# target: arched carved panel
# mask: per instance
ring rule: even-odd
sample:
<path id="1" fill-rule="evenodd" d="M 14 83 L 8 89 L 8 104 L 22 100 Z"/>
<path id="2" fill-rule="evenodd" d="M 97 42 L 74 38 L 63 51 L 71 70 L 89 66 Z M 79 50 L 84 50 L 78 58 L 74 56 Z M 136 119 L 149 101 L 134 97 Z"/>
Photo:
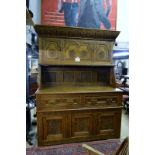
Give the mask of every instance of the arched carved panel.
<path id="1" fill-rule="evenodd" d="M 60 52 L 58 46 L 57 42 L 49 42 L 48 44 L 47 42 L 46 49 L 46 58 L 49 59 L 59 59 Z"/>
<path id="2" fill-rule="evenodd" d="M 89 62 L 91 61 L 91 57 L 92 53 L 89 49 L 89 42 L 85 42 L 83 43 L 82 41 L 76 40 L 73 41 L 65 40 L 65 47 L 63 51 L 64 55 L 64 59 L 67 60 L 68 60 L 73 63 L 76 63 L 75 59 L 78 57 L 80 62 L 83 63 L 85 61 Z"/>
<path id="3" fill-rule="evenodd" d="M 89 50 L 89 43 L 81 45 L 79 49 L 80 57 L 82 60 L 92 61 L 91 60 L 92 51 Z"/>
<path id="4" fill-rule="evenodd" d="M 95 54 L 94 58 L 95 56 L 95 61 L 107 61 L 105 62 L 110 61 L 110 56 L 109 58 L 110 52 L 108 46 L 105 44 L 97 46 L 97 48 L 95 50 Z"/>
<path id="5" fill-rule="evenodd" d="M 72 42 L 65 41 L 65 48 L 63 50 L 64 55 L 64 59 L 68 59 L 69 60 L 74 61 L 74 60 L 78 55 L 78 50 L 77 52 L 78 46 L 79 45 L 75 42 L 71 41 Z"/>
<path id="6" fill-rule="evenodd" d="M 58 40 L 45 39 L 44 42 L 43 40 L 40 48 L 41 49 L 40 52 L 41 57 L 40 62 L 41 63 L 45 64 L 48 63 L 53 63 L 57 62 L 58 63 L 60 61 L 61 57 L 61 47 L 60 49 L 61 42 Z"/>
<path id="7" fill-rule="evenodd" d="M 41 45 L 40 49 L 41 58 L 40 63 L 43 64 L 68 64 L 72 65 L 73 64 L 89 65 L 93 65 L 100 64 L 98 65 L 107 64 L 111 64 L 111 51 L 112 47 L 111 43 L 107 42 L 96 41 L 86 40 L 80 40 L 74 39 L 76 40 L 65 39 L 49 38 L 45 40 L 44 41 Z M 78 61 L 75 60 L 78 58 Z"/>

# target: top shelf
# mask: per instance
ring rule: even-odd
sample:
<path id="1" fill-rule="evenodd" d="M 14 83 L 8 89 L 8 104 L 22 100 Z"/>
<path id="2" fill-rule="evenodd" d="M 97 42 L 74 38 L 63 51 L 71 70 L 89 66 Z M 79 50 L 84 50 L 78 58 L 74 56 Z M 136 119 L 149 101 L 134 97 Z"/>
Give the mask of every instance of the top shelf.
<path id="1" fill-rule="evenodd" d="M 55 38 L 66 38 L 83 39 L 98 40 L 115 41 L 120 32 L 121 31 L 111 31 L 107 30 L 93 29 L 74 27 L 67 27 L 57 26 L 39 25 L 35 25 L 35 29 L 38 34 L 39 37 Z"/>
<path id="2" fill-rule="evenodd" d="M 57 87 L 59 86 L 55 87 L 48 87 L 40 89 L 37 90 L 36 94 L 55 94 L 74 93 L 72 94 L 77 93 L 99 93 L 108 92 L 106 93 L 111 92 L 120 93 L 123 91 L 117 88 L 108 87 L 98 86 L 93 86 L 89 87 L 91 86 L 83 87 L 78 86 L 76 87 L 66 87 L 68 88 L 61 86 Z"/>

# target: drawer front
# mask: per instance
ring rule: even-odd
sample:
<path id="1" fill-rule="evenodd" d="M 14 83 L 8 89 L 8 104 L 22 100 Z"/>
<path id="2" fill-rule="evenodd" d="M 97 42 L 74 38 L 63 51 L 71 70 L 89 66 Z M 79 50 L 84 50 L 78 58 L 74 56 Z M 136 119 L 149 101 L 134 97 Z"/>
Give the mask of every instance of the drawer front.
<path id="1" fill-rule="evenodd" d="M 85 95 L 84 98 L 84 104 L 85 102 L 84 106 L 89 107 L 95 107 L 93 106 L 98 107 L 114 107 L 121 106 L 121 97 L 118 95 L 108 95 L 102 94 L 100 95 L 94 94 L 92 95 Z"/>
<path id="2" fill-rule="evenodd" d="M 81 107 L 81 96 L 79 95 L 73 95 L 75 96 L 67 95 L 43 95 L 39 96 L 37 104 L 37 108 L 40 109 L 45 108 L 43 109 L 48 108 L 48 109 L 50 108 L 55 109 L 53 110 L 60 109 L 72 109 Z"/>
<path id="3" fill-rule="evenodd" d="M 97 108 L 101 107 L 102 108 L 111 108 L 113 107 L 122 106 L 122 96 L 118 94 L 110 94 L 103 93 L 99 94 L 97 93 L 89 94 L 83 93 L 85 94 L 74 94 L 54 95 L 37 95 L 37 106 L 38 110 L 45 109 L 50 109 L 54 110 L 59 109 L 68 109 L 85 108 L 85 107 L 92 108 Z"/>

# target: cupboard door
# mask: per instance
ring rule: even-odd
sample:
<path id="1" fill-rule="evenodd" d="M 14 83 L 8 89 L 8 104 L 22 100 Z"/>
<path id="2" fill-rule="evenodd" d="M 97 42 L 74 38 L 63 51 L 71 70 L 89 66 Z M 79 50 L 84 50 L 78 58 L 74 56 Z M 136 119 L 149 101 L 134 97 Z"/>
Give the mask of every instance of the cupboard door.
<path id="1" fill-rule="evenodd" d="M 122 111 L 118 112 L 113 111 L 115 112 L 110 111 L 112 112 L 101 112 L 97 113 L 97 135 L 100 136 L 107 138 L 112 138 L 110 137 L 116 138 L 114 137 L 119 138 L 120 136 L 120 127 L 121 123 L 120 125 L 121 119 L 121 112 Z"/>
<path id="2" fill-rule="evenodd" d="M 67 127 L 66 120 L 67 122 L 66 118 L 67 118 L 65 114 L 64 115 L 62 111 L 61 114 L 52 113 L 44 112 L 46 113 L 42 113 L 38 114 L 40 113 L 36 114 L 41 116 L 38 116 L 39 119 L 37 123 L 38 123 L 38 144 L 41 145 L 45 145 L 49 143 L 49 144 L 53 142 L 60 141 L 66 137 L 66 129 Z"/>
<path id="3" fill-rule="evenodd" d="M 92 122 L 93 120 L 92 113 L 75 113 L 77 114 L 72 114 L 71 127 L 71 134 L 73 135 L 70 135 L 74 138 L 83 137 L 88 137 L 92 135 L 93 129 L 93 122 Z"/>

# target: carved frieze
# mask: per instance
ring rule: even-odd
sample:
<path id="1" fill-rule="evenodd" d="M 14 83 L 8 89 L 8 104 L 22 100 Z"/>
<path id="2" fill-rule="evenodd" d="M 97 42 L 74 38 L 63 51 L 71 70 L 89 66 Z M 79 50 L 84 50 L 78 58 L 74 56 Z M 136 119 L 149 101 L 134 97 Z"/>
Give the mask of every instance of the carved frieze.
<path id="1" fill-rule="evenodd" d="M 39 63 L 42 64 L 66 64 L 73 65 L 71 64 L 80 65 L 90 65 L 101 64 L 99 65 L 106 64 L 112 64 L 111 55 L 113 44 L 112 42 L 104 41 L 100 42 L 102 41 L 79 40 L 61 39 L 53 38 L 47 39 L 43 38 L 45 39 L 40 39 L 40 49 L 40 59 Z"/>

